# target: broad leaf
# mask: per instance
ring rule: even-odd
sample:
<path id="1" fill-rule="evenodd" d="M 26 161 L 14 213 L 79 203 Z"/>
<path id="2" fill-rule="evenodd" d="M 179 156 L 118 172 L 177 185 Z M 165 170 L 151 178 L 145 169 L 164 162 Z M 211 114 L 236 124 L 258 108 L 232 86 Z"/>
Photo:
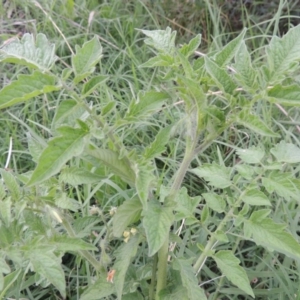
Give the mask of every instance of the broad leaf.
<path id="1" fill-rule="evenodd" d="M 236 152 L 240 158 L 241 159 L 245 162 L 251 164 L 253 164 L 260 163 L 263 158 L 265 154 L 265 152 L 263 149 L 254 146 L 247 149 L 237 149 Z"/>
<path id="2" fill-rule="evenodd" d="M 200 222 L 194 216 L 195 210 L 202 198 L 198 197 L 190 197 L 187 193 L 187 189 L 184 187 L 182 187 L 177 195 L 175 200 L 177 204 L 174 210 L 177 212 L 175 216 L 175 220 L 180 220 L 185 219 L 185 223 L 186 225 L 190 225 L 196 222 Z"/>
<path id="3" fill-rule="evenodd" d="M 6 262 L 4 258 L 2 256 L 0 259 L 0 269 L 2 273 L 7 274 L 11 272 L 11 270 L 9 266 Z"/>
<path id="4" fill-rule="evenodd" d="M 65 126 L 57 129 L 61 135 L 50 140 L 46 149 L 42 153 L 39 159 L 38 165 L 34 171 L 31 178 L 28 183 L 28 185 L 31 185 L 39 183 L 49 178 L 59 172 L 68 160 L 69 161 L 72 157 L 80 155 L 85 147 L 85 141 L 88 131 L 84 128 L 74 128 Z"/>
<path id="5" fill-rule="evenodd" d="M 272 219 L 268 218 L 257 218 L 257 212 L 253 212 L 249 220 L 244 220 L 244 229 L 247 234 L 251 236 L 256 244 L 267 248 L 272 251 L 276 251 L 284 254 L 291 258 L 298 260 L 300 259 L 300 245 L 294 238 L 291 234 L 285 231 L 286 224 L 279 224 L 275 223 Z"/>
<path id="6" fill-rule="evenodd" d="M 153 171 L 152 166 L 142 165 L 140 164 L 135 166 L 136 179 L 135 180 L 135 185 L 138 195 L 143 206 L 143 208 L 147 208 L 147 201 L 149 197 L 150 194 L 151 184 L 155 178 L 153 174 Z"/>
<path id="7" fill-rule="evenodd" d="M 268 91 L 268 100 L 271 102 L 277 103 L 288 106 L 300 106 L 300 89 L 299 85 L 282 86 L 281 84 L 277 85 L 276 85 L 269 90 Z"/>
<path id="8" fill-rule="evenodd" d="M 49 251 L 45 252 L 42 250 L 35 249 L 30 251 L 30 260 L 33 266 L 35 272 L 41 276 L 46 279 L 55 286 L 63 297 L 65 298 L 66 294 L 66 285 L 64 273 L 60 263 L 60 259 L 50 252 Z"/>
<path id="9" fill-rule="evenodd" d="M 161 155 L 162 152 L 164 152 L 166 144 L 168 143 L 170 136 L 170 132 L 172 128 L 171 126 L 167 126 L 169 127 L 162 128 L 158 133 L 156 136 L 154 141 L 145 148 L 143 155 L 145 158 L 145 159 L 149 160 Z"/>
<path id="10" fill-rule="evenodd" d="M 129 266 L 133 258 L 136 254 L 138 247 L 138 246 L 141 241 L 139 234 L 130 237 L 128 242 L 123 244 L 121 247 L 119 247 L 115 254 L 116 260 L 115 265 L 114 263 L 113 269 L 115 270 L 114 283 L 118 298 L 118 300 L 122 300 L 122 295 L 124 283 L 126 277 L 126 273 Z"/>
<path id="11" fill-rule="evenodd" d="M 230 169 L 223 166 L 218 165 L 215 163 L 211 163 L 213 164 L 204 164 L 200 167 L 191 170 L 191 172 L 201 178 L 203 177 L 206 181 L 208 181 L 210 185 L 212 185 L 217 188 L 225 188 L 230 186 L 231 185 L 230 174 Z"/>
<path id="12" fill-rule="evenodd" d="M 288 72 L 292 64 L 300 60 L 300 51 L 299 53 L 300 45 L 300 27 L 299 25 L 289 30 L 283 38 L 279 38 L 275 36 L 272 37 L 272 39 L 267 48 L 267 57 L 271 76 L 269 77 L 272 79 L 277 80 L 279 75 L 280 76 L 287 72 Z"/>
<path id="13" fill-rule="evenodd" d="M 82 295 L 81 294 L 80 300 L 97 300 L 102 299 L 111 295 L 115 293 L 115 287 L 113 283 L 109 282 L 107 282 L 105 277 L 102 274 L 97 281 L 92 285 L 87 288 Z"/>
<path id="14" fill-rule="evenodd" d="M 155 112 L 159 111 L 162 107 L 166 100 L 169 99 L 169 95 L 167 93 L 152 91 L 148 91 L 150 92 L 142 93 L 144 92 L 139 93 L 138 98 L 137 100 L 133 99 L 130 104 L 127 112 L 125 116 L 125 119 L 136 119 L 141 120 L 142 118 L 146 118 L 148 117 Z"/>
<path id="15" fill-rule="evenodd" d="M 208 206 L 209 207 L 213 210 L 219 213 L 220 213 L 224 212 L 226 207 L 226 203 L 223 198 L 219 195 L 215 193 L 211 192 L 212 193 L 203 193 L 202 195 L 204 198 Z"/>
<path id="16" fill-rule="evenodd" d="M 236 72 L 234 75 L 234 77 L 243 88 L 247 90 L 248 89 L 253 90 L 257 88 L 258 84 L 256 78 L 256 71 L 252 68 L 251 58 L 244 41 L 241 44 L 239 49 L 235 56 L 235 61 L 234 68 Z"/>
<path id="17" fill-rule="evenodd" d="M 92 93 L 103 83 L 107 81 L 109 77 L 105 75 L 99 75 L 92 78 L 86 83 L 83 86 L 82 93 L 83 97 L 87 97 L 88 95 Z"/>
<path id="18" fill-rule="evenodd" d="M 113 232 L 115 237 L 121 237 L 123 233 L 129 225 L 130 225 L 138 221 L 140 218 L 142 210 L 142 206 L 141 202 L 138 197 L 134 197 L 132 198 L 124 201 L 122 205 L 117 208 L 117 212 L 116 213 L 113 217 Z"/>
<path id="19" fill-rule="evenodd" d="M 13 201 L 17 201 L 21 200 L 22 193 L 18 183 L 14 175 L 10 172 L 3 169 L 0 169 L 0 171 L 1 177 L 5 184 L 5 186 L 7 190 L 11 196 Z"/>
<path id="20" fill-rule="evenodd" d="M 242 42 L 246 32 L 246 29 L 244 29 L 238 36 L 223 47 L 221 51 L 216 54 L 215 59 L 215 63 L 220 67 L 226 66 L 233 58 L 234 57 Z"/>
<path id="21" fill-rule="evenodd" d="M 74 126 L 76 124 L 76 120 L 78 119 L 82 119 L 82 118 L 86 113 L 86 109 L 82 103 L 77 103 L 76 101 L 72 100 L 63 100 L 59 105 L 56 111 L 52 124 L 53 128 L 57 128 L 61 126 L 62 125 Z"/>
<path id="22" fill-rule="evenodd" d="M 104 177 L 97 174 L 91 172 L 87 170 L 82 167 L 67 167 L 62 170 L 62 171 L 60 175 L 60 181 L 70 184 L 73 186 L 84 184 L 86 184 L 99 183 Z"/>
<path id="23" fill-rule="evenodd" d="M 25 33 L 20 41 L 16 38 L 10 42 L 2 46 L 0 50 L 0 61 L 24 65 L 36 69 L 40 69 L 41 71 L 50 70 L 56 60 L 55 51 L 55 45 L 50 43 L 47 39 L 45 35 L 41 33 L 37 34 L 35 41 L 32 34 Z"/>
<path id="24" fill-rule="evenodd" d="M 278 162 L 289 163 L 299 163 L 300 161 L 300 148 L 295 145 L 290 143 L 286 143 L 285 141 L 281 141 L 280 144 L 278 144 L 273 148 L 270 150 L 271 152 L 276 158 Z"/>
<path id="25" fill-rule="evenodd" d="M 77 81 L 78 82 L 85 77 L 90 74 L 94 72 L 95 66 L 100 60 L 102 57 L 102 47 L 100 43 L 98 38 L 95 36 L 93 39 L 85 43 L 84 43 L 82 47 L 76 46 L 76 53 L 72 58 L 72 66 L 74 70 L 76 76 L 74 80 L 76 84 Z M 82 77 L 82 79 L 80 75 L 84 76 Z"/>
<path id="26" fill-rule="evenodd" d="M 205 300 L 207 299 L 203 290 L 198 285 L 197 277 L 195 276 L 195 272 L 192 267 L 190 262 L 188 260 L 177 258 L 174 262 L 174 269 L 179 270 L 181 276 L 182 284 L 186 289 L 186 291 L 188 295 L 188 299 L 191 300 Z"/>
<path id="27" fill-rule="evenodd" d="M 205 55 L 205 63 L 207 72 L 211 75 L 215 82 L 222 91 L 229 94 L 233 94 L 233 93 L 236 88 L 237 87 L 235 83 L 227 72 L 227 71 L 220 67 L 214 62 L 209 58 Z"/>
<path id="28" fill-rule="evenodd" d="M 245 292 L 249 295 L 253 297 L 254 297 L 254 294 L 249 282 L 249 280 L 246 273 L 244 269 L 239 265 L 240 263 L 239 259 L 235 257 L 233 253 L 230 251 L 225 250 L 221 250 L 216 253 L 216 254 L 212 256 L 213 258 L 216 262 L 218 267 L 221 271 L 234 285 L 238 286 L 241 290 Z"/>
<path id="29" fill-rule="evenodd" d="M 30 75 L 19 75 L 17 80 L 4 87 L 0 92 L 0 109 L 6 108 L 25 101 L 45 93 L 49 93 L 53 91 L 57 91 L 61 89 L 61 87 L 55 85 L 55 77 L 50 75 L 45 74 L 38 71 L 36 71 Z"/>
<path id="30" fill-rule="evenodd" d="M 242 198 L 243 202 L 249 204 L 249 205 L 262 206 L 271 206 L 270 200 L 267 197 L 264 193 L 260 191 L 255 189 L 250 189 L 252 190 L 249 190 L 244 194 Z"/>
<path id="31" fill-rule="evenodd" d="M 163 291 L 159 294 L 160 300 L 190 300 L 188 296 L 186 288 L 180 284 L 175 286 L 172 286 L 170 292 L 169 290 L 165 290 Z M 205 297 L 204 299 L 206 299 Z"/>
<path id="32" fill-rule="evenodd" d="M 98 217 L 100 216 L 88 216 L 84 217 L 78 218 L 73 222 L 72 227 L 75 232 L 77 237 L 82 238 L 88 235 L 90 235 L 91 232 L 97 223 L 101 222 L 101 218 Z"/>
<path id="33" fill-rule="evenodd" d="M 265 136 L 275 137 L 279 137 L 279 134 L 274 133 L 263 121 L 256 116 L 252 114 L 248 111 L 241 111 L 243 112 L 239 113 L 236 119 L 237 123 L 242 125 L 259 134 Z"/>
<path id="34" fill-rule="evenodd" d="M 9 228 L 13 219 L 12 212 L 12 202 L 11 197 L 7 197 L 7 198 L 1 201 L 0 212 L 0 219 L 2 224 Z M 21 199 L 19 199 L 14 200 L 17 201 Z M 1 268 L 0 270 L 2 270 Z"/>
<path id="35" fill-rule="evenodd" d="M 55 198 L 55 204 L 58 208 L 67 209 L 75 212 L 79 210 L 81 207 L 79 203 L 75 200 L 69 197 L 68 196 L 66 192 L 64 192 L 59 195 L 56 195 Z"/>
<path id="36" fill-rule="evenodd" d="M 165 241 L 169 234 L 169 231 L 173 221 L 173 215 L 172 208 L 163 206 L 158 202 L 153 200 L 148 203 L 148 208 L 143 210 L 143 226 L 145 229 L 149 250 L 149 256 L 154 255 L 161 247 Z"/>
<path id="37" fill-rule="evenodd" d="M 236 164 L 234 168 L 236 169 L 241 176 L 248 180 L 251 180 L 254 173 L 253 166 L 241 164 Z"/>
<path id="38" fill-rule="evenodd" d="M 180 53 L 184 55 L 186 58 L 190 57 L 190 56 L 195 54 L 195 52 L 198 48 L 201 42 L 201 35 L 199 34 L 192 39 L 190 41 L 188 44 L 184 44 L 180 49 Z"/>
<path id="39" fill-rule="evenodd" d="M 158 55 L 154 57 L 149 59 L 147 62 L 143 63 L 140 67 L 148 68 L 159 67 L 170 67 L 174 65 L 175 64 L 179 64 L 175 61 L 174 56 L 173 56 L 167 53 L 158 53 Z"/>
<path id="40" fill-rule="evenodd" d="M 98 249 L 97 247 L 82 240 L 78 238 L 74 238 L 66 236 L 54 236 L 48 241 L 52 244 L 55 245 L 56 249 L 60 251 L 67 252 L 76 252 L 82 250 L 86 250 L 97 251 Z"/>
<path id="41" fill-rule="evenodd" d="M 158 50 L 166 53 L 171 54 L 175 51 L 175 45 L 176 31 L 172 31 L 170 27 L 167 27 L 166 30 L 150 30 L 152 31 L 146 30 L 142 30 L 140 31 L 148 37 L 144 41 L 144 42 L 154 48 Z"/>
<path id="42" fill-rule="evenodd" d="M 294 179 L 294 178 L 295 177 L 288 173 L 284 173 L 280 171 L 273 171 L 261 179 L 263 185 L 269 193 L 275 192 L 281 197 L 282 197 L 288 201 L 292 198 L 293 199 L 298 201 L 299 199 L 299 191 L 300 183 L 298 179 Z"/>
<path id="43" fill-rule="evenodd" d="M 118 176 L 123 180 L 133 186 L 135 185 L 136 176 L 132 168 L 129 160 L 124 157 L 125 158 L 119 158 L 119 155 L 115 152 L 112 151 L 108 149 L 86 149 L 85 153 L 96 159 L 98 164 L 102 166 L 104 165 L 108 167 L 114 174 Z M 89 161 L 89 157 L 85 157 L 88 159 Z M 96 161 L 92 160 L 95 162 L 96 164 Z"/>

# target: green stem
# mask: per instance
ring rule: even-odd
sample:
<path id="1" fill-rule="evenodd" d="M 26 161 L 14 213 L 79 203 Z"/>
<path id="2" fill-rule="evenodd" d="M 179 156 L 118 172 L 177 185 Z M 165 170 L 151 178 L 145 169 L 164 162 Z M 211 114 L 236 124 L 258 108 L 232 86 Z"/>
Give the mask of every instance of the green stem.
<path id="1" fill-rule="evenodd" d="M 156 300 L 158 300 L 160 299 L 159 294 L 166 286 L 167 280 L 167 271 L 168 255 L 169 239 L 167 238 L 163 245 L 158 252 L 158 262 L 157 277 L 156 296 Z"/>
<path id="2" fill-rule="evenodd" d="M 179 169 L 175 175 L 170 194 L 166 201 L 166 204 L 173 201 L 177 193 L 181 186 L 183 180 L 190 164 L 194 156 L 194 152 L 196 144 L 195 140 L 192 142 L 188 140 L 185 155 Z M 166 287 L 167 279 L 168 254 L 169 242 L 169 237 L 167 237 L 163 245 L 158 252 L 158 263 L 157 278 L 156 299 L 158 300 L 160 291 Z"/>
<path id="3" fill-rule="evenodd" d="M 154 295 L 156 280 L 156 272 L 158 260 L 158 254 L 156 254 L 155 253 L 154 258 L 152 269 L 151 283 L 149 289 L 149 300 L 154 300 Z"/>

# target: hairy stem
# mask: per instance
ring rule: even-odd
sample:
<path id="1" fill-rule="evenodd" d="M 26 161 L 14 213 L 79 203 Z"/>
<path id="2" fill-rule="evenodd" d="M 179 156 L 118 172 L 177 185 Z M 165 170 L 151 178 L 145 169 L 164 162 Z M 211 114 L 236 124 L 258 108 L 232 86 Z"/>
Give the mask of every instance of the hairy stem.
<path id="1" fill-rule="evenodd" d="M 156 272 L 158 260 L 158 254 L 155 254 L 153 263 L 152 270 L 151 283 L 149 289 L 149 300 L 154 300 L 154 296 L 156 280 Z"/>
<path id="2" fill-rule="evenodd" d="M 166 201 L 166 205 L 169 202 L 173 202 L 179 189 L 180 189 L 181 185 L 189 166 L 191 162 L 194 157 L 194 150 L 196 146 L 196 140 L 192 141 L 193 142 L 189 141 L 186 148 L 185 155 L 179 169 L 175 175 L 171 189 L 170 195 Z M 156 299 L 159 299 L 159 295 L 160 291 L 164 289 L 166 286 L 168 258 L 169 238 L 167 237 L 162 247 L 158 252 L 158 263 L 157 280 Z"/>

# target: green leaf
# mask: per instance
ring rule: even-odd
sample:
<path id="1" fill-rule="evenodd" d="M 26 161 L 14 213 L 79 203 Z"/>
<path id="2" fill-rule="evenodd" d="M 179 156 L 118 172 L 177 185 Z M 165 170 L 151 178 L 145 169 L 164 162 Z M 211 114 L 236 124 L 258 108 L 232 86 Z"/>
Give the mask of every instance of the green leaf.
<path id="1" fill-rule="evenodd" d="M 57 257 L 52 253 L 48 251 L 46 252 L 40 249 L 30 250 L 30 260 L 33 266 L 35 272 L 41 276 L 46 279 L 56 287 L 62 296 L 62 297 L 66 297 L 66 285 L 64 273 L 60 263 L 60 258 Z"/>
<path id="2" fill-rule="evenodd" d="M 176 63 L 173 56 L 167 53 L 159 53 L 158 55 L 154 57 L 149 59 L 147 62 L 144 63 L 139 67 L 144 68 L 163 67 L 170 67 L 174 65 Z"/>
<path id="3" fill-rule="evenodd" d="M 35 134 L 35 135 L 30 134 L 32 133 L 27 132 L 26 134 L 27 138 L 28 148 L 29 151 L 33 161 L 36 163 L 37 163 L 38 159 L 43 151 L 47 145 L 46 141 L 42 138 Z"/>
<path id="4" fill-rule="evenodd" d="M 113 217 L 113 232 L 115 237 L 121 237 L 123 233 L 129 225 L 130 225 L 138 221 L 140 218 L 142 210 L 142 206 L 141 202 L 138 197 L 134 197 L 132 198 L 124 201 L 122 205 L 117 208 L 117 212 L 116 213 Z"/>
<path id="5" fill-rule="evenodd" d="M 299 180 L 295 179 L 294 178 L 291 174 L 278 171 L 274 170 L 276 171 L 273 171 L 267 175 L 269 177 L 263 177 L 262 179 L 262 183 L 263 187 L 265 187 L 268 192 L 271 193 L 275 192 L 281 197 L 282 197 L 288 201 L 292 198 L 293 199 L 297 201 L 299 200 Z"/>
<path id="6" fill-rule="evenodd" d="M 226 207 L 226 203 L 223 198 L 219 195 L 215 193 L 211 192 L 212 193 L 203 193 L 202 195 L 204 198 L 208 206 L 213 210 L 219 213 L 220 213 L 224 212 Z"/>
<path id="7" fill-rule="evenodd" d="M 208 205 L 204 205 L 204 206 L 201 213 L 201 223 L 203 223 L 204 224 L 208 219 L 210 215 L 210 213 Z"/>
<path id="8" fill-rule="evenodd" d="M 0 267 L 1 273 L 7 274 L 11 272 L 11 270 L 9 266 L 6 262 L 4 258 L 2 257 L 0 257 Z"/>
<path id="9" fill-rule="evenodd" d="M 67 209 L 75 212 L 79 210 L 80 208 L 80 204 L 75 200 L 71 198 L 69 198 L 66 192 L 64 192 L 59 195 L 56 195 L 55 198 L 55 204 L 58 208 Z"/>
<path id="10" fill-rule="evenodd" d="M 250 233 L 254 241 L 257 245 L 261 245 L 267 248 L 271 251 L 276 251 L 284 254 L 291 258 L 298 260 L 300 259 L 300 244 L 296 241 L 292 235 L 284 230 L 286 226 L 285 224 L 279 224 L 275 223 L 272 219 L 268 218 L 262 218 L 259 216 L 257 216 L 257 212 L 253 212 L 249 220 L 244 220 L 244 230 L 248 233 Z"/>
<path id="11" fill-rule="evenodd" d="M 240 264 L 240 262 L 238 258 L 236 258 L 232 252 L 227 250 L 221 250 L 216 253 L 216 254 L 212 256 L 213 258 L 216 262 L 218 267 L 221 271 L 233 284 L 237 286 L 243 291 L 254 298 L 255 297 L 252 289 L 250 285 L 249 280 L 245 271 L 239 264 Z"/>
<path id="12" fill-rule="evenodd" d="M 248 180 L 251 180 L 254 173 L 253 166 L 240 164 L 236 164 L 234 168 L 236 169 L 241 176 Z"/>
<path id="13" fill-rule="evenodd" d="M 96 282 L 87 288 L 82 295 L 81 294 L 80 300 L 97 300 L 102 299 L 111 295 L 115 293 L 115 287 L 113 283 L 109 282 L 108 283 L 103 275 L 99 277 L 99 278 Z"/>
<path id="14" fill-rule="evenodd" d="M 191 172 L 201 178 L 203 177 L 206 181 L 208 181 L 210 185 L 212 185 L 217 188 L 225 188 L 230 186 L 231 185 L 230 174 L 230 169 L 223 166 L 218 165 L 215 163 L 211 163 L 213 164 L 204 164 L 200 167 L 191 170 Z"/>
<path id="15" fill-rule="evenodd" d="M 7 197 L 7 198 L 1 201 L 0 210 L 0 216 L 1 224 L 3 221 L 3 224 L 7 227 L 9 227 L 11 224 L 13 218 L 12 217 L 12 204 L 11 197 Z M 21 199 L 17 199 L 15 200 L 19 200 Z M 2 270 L 1 268 L 0 270 Z"/>
<path id="16" fill-rule="evenodd" d="M 247 149 L 237 149 L 236 152 L 240 158 L 242 160 L 247 163 L 252 164 L 260 163 L 263 158 L 265 154 L 265 151 L 259 147 L 253 146 Z"/>
<path id="17" fill-rule="evenodd" d="M 153 200 L 148 203 L 148 208 L 143 210 L 143 226 L 145 229 L 149 250 L 148 256 L 153 256 L 161 247 L 165 241 L 169 234 L 170 227 L 172 224 L 174 218 L 172 208 L 163 206 L 157 201 Z"/>
<path id="18" fill-rule="evenodd" d="M 182 284 L 186 289 L 186 291 L 188 295 L 188 299 L 191 300 L 205 300 L 207 299 L 203 290 L 198 285 L 197 276 L 196 278 L 195 273 L 189 261 L 185 259 L 176 258 L 174 262 L 174 269 L 176 269 L 180 271 L 181 278 L 182 282 Z"/>
<path id="19" fill-rule="evenodd" d="M 207 72 L 208 72 L 222 91 L 229 94 L 233 94 L 237 86 L 236 85 L 232 78 L 228 75 L 227 71 L 220 67 L 214 62 L 209 58 L 205 55 L 205 64 Z"/>
<path id="20" fill-rule="evenodd" d="M 187 290 L 181 284 L 176 286 L 175 285 L 171 287 L 171 291 L 167 290 L 162 291 L 159 295 L 159 300 L 190 300 L 187 294 Z"/>
<path id="21" fill-rule="evenodd" d="M 75 128 L 64 126 L 56 130 L 62 134 L 58 137 L 56 137 L 49 141 L 48 145 L 41 155 L 37 166 L 32 175 L 30 181 L 29 179 L 28 185 L 31 185 L 39 183 L 49 178 L 59 172 L 68 160 L 75 156 L 77 156 L 81 154 L 85 146 L 85 140 L 89 132 L 81 128 Z"/>
<path id="22" fill-rule="evenodd" d="M 180 220 L 185 219 L 185 223 L 186 225 L 190 225 L 194 223 L 199 222 L 194 216 L 195 210 L 196 208 L 199 204 L 202 198 L 198 197 L 190 197 L 187 193 L 187 189 L 184 187 L 182 187 L 177 195 L 175 200 L 177 205 L 174 209 L 177 212 L 175 216 L 175 220 Z"/>
<path id="23" fill-rule="evenodd" d="M 82 250 L 86 250 L 97 251 L 98 249 L 97 247 L 82 240 L 78 238 L 76 238 L 65 236 L 53 236 L 49 241 L 50 243 L 55 245 L 57 250 L 65 252 L 76 252 Z"/>
<path id="24" fill-rule="evenodd" d="M 118 298 L 120 300 L 122 299 L 122 294 L 127 270 L 132 260 L 135 256 L 137 252 L 138 247 L 141 241 L 139 234 L 134 235 L 130 237 L 127 243 L 125 243 L 121 246 L 118 249 L 115 254 L 116 260 L 116 261 L 113 268 L 115 270 L 114 283 Z"/>
<path id="25" fill-rule="evenodd" d="M 295 145 L 290 143 L 286 143 L 285 141 L 281 141 L 280 144 L 278 144 L 269 151 L 276 157 L 276 158 L 278 162 L 289 163 L 299 163 L 300 161 L 300 148 Z"/>
<path id="26" fill-rule="evenodd" d="M 95 227 L 97 223 L 101 222 L 101 218 L 98 217 L 100 216 L 85 216 L 87 217 L 82 217 L 78 218 L 73 222 L 72 227 L 76 234 L 76 237 L 82 238 L 88 235 L 90 235 L 91 232 Z"/>
<path id="27" fill-rule="evenodd" d="M 87 97 L 87 96 L 95 91 L 102 83 L 106 82 L 109 78 L 107 75 L 99 75 L 92 78 L 87 82 L 83 85 L 82 94 L 83 97 Z"/>
<path id="28" fill-rule="evenodd" d="M 136 179 L 135 184 L 136 189 L 141 202 L 144 208 L 148 207 L 147 206 L 147 201 L 149 197 L 150 192 L 151 184 L 155 178 L 153 174 L 153 170 L 152 166 L 142 165 L 140 164 L 135 166 Z"/>
<path id="29" fill-rule="evenodd" d="M 263 136 L 277 137 L 281 136 L 279 134 L 275 133 L 260 119 L 256 116 L 252 114 L 248 111 L 241 111 L 243 112 L 239 113 L 236 119 L 236 122 Z"/>
<path id="30" fill-rule="evenodd" d="M 134 171 L 132 170 L 131 165 L 129 160 L 125 158 L 119 158 L 118 154 L 108 149 L 86 149 L 85 153 L 90 156 L 97 159 L 97 161 L 92 161 L 102 166 L 104 165 L 108 167 L 113 173 L 132 186 L 136 185 L 135 184 L 136 176 Z M 88 156 L 87 159 L 89 160 Z"/>
<path id="31" fill-rule="evenodd" d="M 263 205 L 271 206 L 270 200 L 268 198 L 264 193 L 260 191 L 255 189 L 251 189 L 251 190 L 246 191 L 242 198 L 243 202 L 248 204 L 258 206 Z"/>
<path id="32" fill-rule="evenodd" d="M 38 71 L 36 71 L 30 75 L 19 75 L 17 80 L 4 87 L 0 92 L 0 109 L 6 108 L 25 101 L 42 94 L 60 90 L 61 87 L 55 85 L 55 77 L 50 75 L 45 74 Z"/>
<path id="33" fill-rule="evenodd" d="M 82 167 L 67 167 L 62 170 L 62 171 L 60 175 L 60 181 L 70 184 L 74 186 L 84 184 L 88 184 L 99 183 L 104 177 L 94 173 L 90 172 Z"/>
<path id="34" fill-rule="evenodd" d="M 72 100 L 63 100 L 59 105 L 56 111 L 52 124 L 53 128 L 57 128 L 61 126 L 62 125 L 75 126 L 77 119 L 81 119 L 86 113 L 86 109 L 82 103 L 77 103 L 76 101 Z"/>
<path id="35" fill-rule="evenodd" d="M 251 91 L 257 89 L 258 85 L 256 78 L 257 77 L 256 72 L 253 68 L 251 61 L 251 58 L 244 41 L 243 40 L 238 51 L 235 56 L 235 61 L 234 68 L 236 72 L 234 75 L 235 78 L 238 82 L 245 90 L 250 89 Z"/>
<path id="36" fill-rule="evenodd" d="M 152 91 L 150 91 L 145 93 L 141 91 L 138 95 L 138 100 L 133 99 L 130 104 L 127 112 L 125 116 L 125 119 L 130 119 L 132 118 L 140 120 L 143 118 L 146 118 L 155 112 L 159 111 L 162 107 L 166 100 L 169 99 L 169 95 L 167 93 Z"/>
<path id="37" fill-rule="evenodd" d="M 3 45 L 0 49 L 0 62 L 7 62 L 11 63 L 24 65 L 35 69 L 39 69 L 42 71 L 50 70 L 57 58 L 55 55 L 55 45 L 50 43 L 47 39 L 45 35 L 41 33 L 37 34 L 35 41 L 32 34 L 25 33 L 20 41 L 17 37 L 12 41 L 8 43 Z"/>
<path id="38" fill-rule="evenodd" d="M 151 30 L 153 31 L 146 30 L 142 30 L 140 31 L 149 38 L 144 39 L 145 44 L 149 45 L 154 48 L 160 51 L 170 54 L 174 53 L 175 49 L 175 45 L 176 31 L 172 31 L 170 27 L 167 27 L 166 30 Z"/>
<path id="39" fill-rule="evenodd" d="M 93 39 L 85 43 L 84 43 L 82 47 L 76 46 L 76 53 L 72 58 L 72 66 L 74 70 L 76 76 L 80 75 L 84 76 L 83 78 L 89 74 L 93 73 L 95 68 L 94 68 L 97 63 L 99 62 L 102 57 L 102 47 L 100 43 L 98 38 L 95 36 Z M 79 79 L 74 79 L 75 83 L 80 81 L 80 77 L 77 78 Z"/>
<path id="40" fill-rule="evenodd" d="M 275 36 L 273 36 L 267 48 L 267 58 L 271 76 L 270 77 L 271 79 L 278 80 L 278 77 L 282 75 L 286 72 L 288 72 L 291 66 L 294 62 L 298 62 L 300 59 L 300 51 L 299 53 L 300 45 L 300 26 L 298 25 L 287 32 L 283 38 L 279 38 Z"/>
<path id="41" fill-rule="evenodd" d="M 300 89 L 299 85 L 282 86 L 281 83 L 280 85 L 276 85 L 269 90 L 268 91 L 268 99 L 270 102 L 277 103 L 288 106 L 300 106 Z"/>
<path id="42" fill-rule="evenodd" d="M 18 270 L 12 272 L 4 277 L 4 282 L 3 287 L 0 291 L 0 299 L 5 297 L 4 296 L 6 295 L 6 291 L 13 285 L 13 283 L 19 279 L 23 278 L 24 274 L 25 273 L 21 271 L 23 270 L 19 268 Z"/>
<path id="43" fill-rule="evenodd" d="M 158 156 L 162 154 L 161 153 L 165 151 L 165 147 L 168 142 L 169 142 L 170 134 L 172 127 L 173 126 L 168 126 L 166 127 L 161 129 L 156 136 L 154 141 L 146 147 L 143 154 L 144 158 L 148 160 L 153 159 Z"/>
<path id="44" fill-rule="evenodd" d="M 197 34 L 193 39 L 192 38 L 188 44 L 184 44 L 180 49 L 180 53 L 184 55 L 186 58 L 190 57 L 190 56 L 195 54 L 195 52 L 198 48 L 201 42 L 201 34 Z"/>
<path id="45" fill-rule="evenodd" d="M 8 190 L 9 191 L 13 201 L 19 201 L 21 198 L 22 193 L 18 183 L 17 182 L 15 176 L 10 172 L 3 169 L 0 169 L 0 171 L 1 177 L 5 184 L 5 186 Z"/>
<path id="46" fill-rule="evenodd" d="M 222 48 L 222 50 L 215 55 L 215 63 L 220 67 L 226 66 L 233 58 L 243 41 L 246 31 L 245 27 L 240 34 L 234 39 L 227 44 L 227 45 Z"/>

